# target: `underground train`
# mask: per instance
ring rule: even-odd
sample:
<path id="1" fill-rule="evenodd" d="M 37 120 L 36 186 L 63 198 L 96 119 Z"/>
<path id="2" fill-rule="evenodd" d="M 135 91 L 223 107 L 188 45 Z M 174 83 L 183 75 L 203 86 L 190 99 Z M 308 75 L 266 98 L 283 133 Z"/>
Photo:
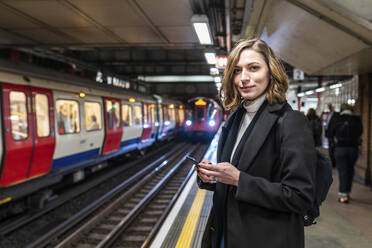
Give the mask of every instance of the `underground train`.
<path id="1" fill-rule="evenodd" d="M 181 101 L 166 99 L 156 95 L 147 95 L 129 91 L 106 90 L 101 88 L 89 89 L 78 86 L 57 81 L 44 80 L 39 78 L 25 77 L 16 73 L 0 72 L 1 101 L 0 144 L 0 206 L 7 203 L 57 184 L 67 177 L 74 183 L 83 180 L 87 172 L 97 171 L 107 165 L 106 161 L 116 156 L 136 150 L 141 151 L 158 141 L 171 139 L 184 128 L 185 114 Z"/>
<path id="2" fill-rule="evenodd" d="M 201 97 L 198 97 L 188 100 L 187 105 L 187 109 L 191 111 L 186 111 L 186 117 L 185 126 L 184 130 L 189 137 L 211 137 L 215 134 L 223 120 L 223 110 L 221 106 L 214 100 L 210 98 Z"/>

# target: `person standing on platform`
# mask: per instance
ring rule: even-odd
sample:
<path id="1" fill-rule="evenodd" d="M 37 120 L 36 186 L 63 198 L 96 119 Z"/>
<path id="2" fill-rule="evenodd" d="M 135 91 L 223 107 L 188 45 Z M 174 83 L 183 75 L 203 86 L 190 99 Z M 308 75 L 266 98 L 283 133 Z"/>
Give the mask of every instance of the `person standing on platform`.
<path id="1" fill-rule="evenodd" d="M 264 248 L 300 248 L 304 247 L 304 228 L 303 213 L 312 206 L 315 192 L 314 184 L 316 155 L 312 134 L 305 116 L 297 111 L 293 111 L 286 101 L 285 95 L 289 84 L 287 75 L 279 59 L 264 41 L 257 39 L 239 41 L 229 55 L 220 94 L 225 109 L 233 110 L 222 129 L 217 150 L 217 165 L 203 159 L 196 167 L 199 187 L 214 191 L 212 208 L 202 243 L 202 247 L 231 248 L 247 247 Z M 282 121 L 278 123 L 280 116 Z"/>
<path id="2" fill-rule="evenodd" d="M 314 142 L 316 147 L 321 147 L 322 143 L 321 137 L 322 133 L 322 124 L 320 119 L 316 114 L 316 113 L 315 109 L 311 108 L 308 111 L 306 116 L 310 125 L 310 127 L 312 131 Z"/>
<path id="3" fill-rule="evenodd" d="M 335 145 L 334 142 L 334 138 L 329 131 L 332 127 L 334 123 L 334 120 L 338 115 L 337 111 L 336 113 L 333 106 L 330 102 L 328 105 L 328 107 L 330 112 L 327 118 L 327 123 L 325 131 L 325 136 L 327 137 L 328 141 L 328 152 L 332 163 L 332 167 L 335 168 L 336 166 L 336 162 L 334 154 Z"/>
<path id="4" fill-rule="evenodd" d="M 335 118 L 334 122 L 329 131 L 331 136 L 334 137 L 335 148 L 334 153 L 339 176 L 339 196 L 338 201 L 341 203 L 349 203 L 352 184 L 354 176 L 354 166 L 358 157 L 358 147 L 361 142 L 361 137 L 363 128 L 361 120 L 359 116 L 353 115 L 353 107 L 345 103 L 341 105 L 341 113 Z"/>

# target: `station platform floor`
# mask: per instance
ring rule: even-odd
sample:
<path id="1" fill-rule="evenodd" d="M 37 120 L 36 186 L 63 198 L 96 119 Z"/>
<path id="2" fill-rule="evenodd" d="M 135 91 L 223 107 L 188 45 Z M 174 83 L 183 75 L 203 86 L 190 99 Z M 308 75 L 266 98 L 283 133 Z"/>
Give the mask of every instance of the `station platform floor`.
<path id="1" fill-rule="evenodd" d="M 320 210 L 320 216 L 317 220 L 317 224 L 305 228 L 305 248 L 372 248 L 372 188 L 354 182 L 351 196 L 351 200 L 349 204 L 338 203 L 338 178 L 337 171 L 334 169 L 333 173 L 334 181 L 328 194 L 327 199 L 323 203 Z M 200 247 L 202 237 L 212 203 L 213 192 L 199 189 L 196 182 L 196 174 L 194 173 L 184 189 L 182 193 L 151 245 L 152 248 L 185 248 L 189 247 L 196 248 Z M 217 144 L 216 136 L 204 157 L 214 162 L 215 158 L 214 152 Z"/>

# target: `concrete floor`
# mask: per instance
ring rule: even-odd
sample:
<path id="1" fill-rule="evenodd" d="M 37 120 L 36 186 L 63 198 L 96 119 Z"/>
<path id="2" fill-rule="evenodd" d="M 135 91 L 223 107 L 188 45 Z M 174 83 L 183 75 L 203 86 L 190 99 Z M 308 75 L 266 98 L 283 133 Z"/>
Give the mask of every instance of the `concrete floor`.
<path id="1" fill-rule="evenodd" d="M 338 182 L 337 170 L 334 170 L 334 181 L 329 192 L 326 200 L 321 207 L 321 213 L 316 225 L 305 227 L 305 248 L 372 248 L 372 188 L 354 182 L 351 196 L 351 200 L 349 204 L 342 204 L 337 202 Z"/>

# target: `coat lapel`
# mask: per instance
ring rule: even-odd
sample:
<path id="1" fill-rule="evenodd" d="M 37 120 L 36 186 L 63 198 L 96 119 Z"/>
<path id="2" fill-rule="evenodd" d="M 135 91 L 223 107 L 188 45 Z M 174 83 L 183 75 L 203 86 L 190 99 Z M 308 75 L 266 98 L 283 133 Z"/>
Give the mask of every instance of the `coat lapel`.
<path id="1" fill-rule="evenodd" d="M 253 160 L 263 144 L 274 125 L 279 117 L 278 111 L 282 109 L 285 103 L 281 103 L 279 104 L 267 105 L 259 117 L 253 128 L 251 133 L 246 141 L 243 145 L 243 150 L 240 156 L 238 166 L 237 164 L 238 169 L 244 171 L 248 170 Z"/>
<path id="2" fill-rule="evenodd" d="M 237 115 L 239 113 L 239 109 L 236 110 L 236 111 L 230 114 L 225 123 L 222 127 L 221 129 L 221 133 L 218 144 L 217 149 L 217 162 L 220 162 L 222 158 L 223 146 L 224 148 L 230 129 L 231 131 L 232 125 L 233 125 Z"/>

